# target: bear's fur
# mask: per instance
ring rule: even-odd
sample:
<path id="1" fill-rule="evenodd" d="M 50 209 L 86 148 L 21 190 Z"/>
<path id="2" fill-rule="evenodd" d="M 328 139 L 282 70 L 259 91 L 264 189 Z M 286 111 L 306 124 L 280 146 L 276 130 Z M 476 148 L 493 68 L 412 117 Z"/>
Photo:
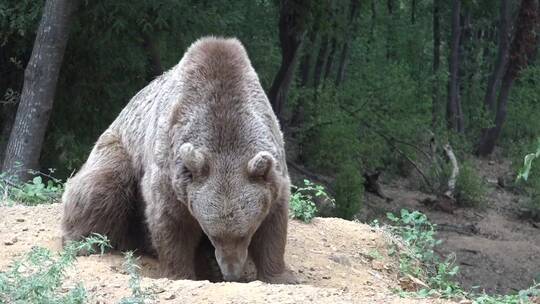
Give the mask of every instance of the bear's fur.
<path id="1" fill-rule="evenodd" d="M 269 282 L 290 282 L 294 280 L 284 263 L 287 227 L 289 191 L 290 184 L 286 164 L 283 139 L 277 120 L 244 48 L 238 40 L 209 37 L 199 40 L 190 46 L 180 63 L 148 85 L 133 98 L 107 130 L 100 136 L 87 161 L 76 175 L 68 181 L 63 197 L 64 211 L 62 223 L 64 241 L 78 240 L 94 232 L 107 235 L 115 248 L 120 250 L 135 249 L 155 253 L 166 276 L 173 278 L 197 279 L 196 260 L 200 259 L 197 249 L 203 237 L 207 237 L 215 249 L 215 256 L 225 280 L 239 280 L 248 254 L 255 264 L 258 279 Z"/>

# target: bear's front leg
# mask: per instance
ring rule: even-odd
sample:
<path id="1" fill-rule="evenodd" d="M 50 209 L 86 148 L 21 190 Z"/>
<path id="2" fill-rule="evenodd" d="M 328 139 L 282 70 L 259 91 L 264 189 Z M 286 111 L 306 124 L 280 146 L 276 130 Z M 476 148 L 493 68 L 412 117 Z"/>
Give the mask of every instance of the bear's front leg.
<path id="1" fill-rule="evenodd" d="M 287 238 L 287 231 L 288 215 L 287 204 L 279 204 L 270 213 L 253 236 L 250 246 L 250 254 L 257 269 L 257 279 L 270 283 L 293 284 L 298 283 L 298 281 L 292 272 L 286 266 L 284 259 L 285 249 Z"/>
<path id="2" fill-rule="evenodd" d="M 149 187 L 145 187 L 143 182 L 143 194 L 147 202 L 146 213 L 146 218 L 150 232 L 153 246 L 157 253 L 159 262 L 163 275 L 171 279 L 196 279 L 195 272 L 195 257 L 196 249 L 200 241 L 202 231 L 198 223 L 191 215 L 185 206 L 176 199 L 172 190 L 166 182 L 157 177 L 150 182 Z"/>

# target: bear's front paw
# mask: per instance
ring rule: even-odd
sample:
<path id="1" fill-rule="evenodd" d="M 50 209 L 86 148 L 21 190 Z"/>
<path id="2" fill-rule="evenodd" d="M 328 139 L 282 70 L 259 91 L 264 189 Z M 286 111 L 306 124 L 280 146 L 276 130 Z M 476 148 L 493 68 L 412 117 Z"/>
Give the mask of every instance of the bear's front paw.
<path id="1" fill-rule="evenodd" d="M 280 274 L 270 275 L 259 275 L 258 278 L 261 281 L 273 284 L 298 284 L 299 282 L 298 278 L 295 275 L 291 270 L 286 270 Z"/>

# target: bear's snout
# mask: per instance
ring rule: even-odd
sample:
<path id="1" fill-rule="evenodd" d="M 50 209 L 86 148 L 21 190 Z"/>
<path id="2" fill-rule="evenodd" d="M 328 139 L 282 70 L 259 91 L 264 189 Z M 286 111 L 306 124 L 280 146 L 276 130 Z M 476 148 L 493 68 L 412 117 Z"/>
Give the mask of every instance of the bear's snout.
<path id="1" fill-rule="evenodd" d="M 224 281 L 238 281 L 241 279 L 247 257 L 247 249 L 244 250 L 235 248 L 224 250 L 216 247 L 216 259 L 223 275 Z"/>

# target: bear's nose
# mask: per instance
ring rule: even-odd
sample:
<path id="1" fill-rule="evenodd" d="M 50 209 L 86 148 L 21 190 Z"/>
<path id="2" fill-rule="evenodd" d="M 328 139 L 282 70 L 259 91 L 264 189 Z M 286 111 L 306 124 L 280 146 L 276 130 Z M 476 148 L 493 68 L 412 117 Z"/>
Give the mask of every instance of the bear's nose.
<path id="1" fill-rule="evenodd" d="M 228 282 L 232 282 L 239 281 L 240 277 L 238 274 L 232 273 L 228 273 L 230 274 L 224 274 L 223 276 L 224 280 Z"/>

